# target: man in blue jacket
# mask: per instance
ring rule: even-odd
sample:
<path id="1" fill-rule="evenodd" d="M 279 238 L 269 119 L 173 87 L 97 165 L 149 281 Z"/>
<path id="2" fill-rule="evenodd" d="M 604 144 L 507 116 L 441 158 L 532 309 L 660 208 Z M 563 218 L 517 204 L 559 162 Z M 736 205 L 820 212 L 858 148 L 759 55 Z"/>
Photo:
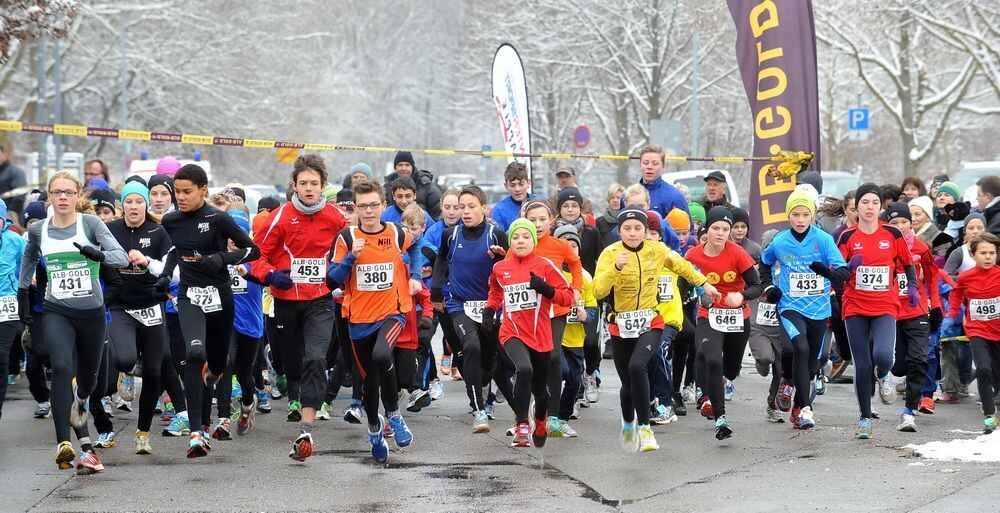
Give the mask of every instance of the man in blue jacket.
<path id="1" fill-rule="evenodd" d="M 640 183 L 649 191 L 650 201 L 649 209 L 657 212 L 663 219 L 675 207 L 689 213 L 688 204 L 683 195 L 672 185 L 666 182 L 661 178 L 665 168 L 664 161 L 664 151 L 661 145 L 647 145 L 640 150 L 640 166 L 641 176 Z"/>
<path id="2" fill-rule="evenodd" d="M 509 194 L 498 203 L 492 207 L 491 217 L 505 233 L 509 225 L 520 216 L 520 210 L 523 203 L 529 199 L 541 198 L 541 196 L 529 193 L 530 184 L 525 164 L 517 162 L 512 162 L 506 167 L 504 185 Z"/>

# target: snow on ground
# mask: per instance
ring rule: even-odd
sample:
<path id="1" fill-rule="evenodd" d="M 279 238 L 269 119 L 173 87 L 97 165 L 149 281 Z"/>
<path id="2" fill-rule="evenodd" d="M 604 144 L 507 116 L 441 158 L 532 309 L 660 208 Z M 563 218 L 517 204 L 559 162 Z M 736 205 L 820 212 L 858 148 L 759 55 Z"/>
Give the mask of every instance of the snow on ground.
<path id="1" fill-rule="evenodd" d="M 935 441 L 918 445 L 910 444 L 903 448 L 913 450 L 916 455 L 929 459 L 945 461 L 990 462 L 1000 462 L 1000 436 L 992 435 L 981 435 L 973 439 L 957 439 L 949 441 Z"/>

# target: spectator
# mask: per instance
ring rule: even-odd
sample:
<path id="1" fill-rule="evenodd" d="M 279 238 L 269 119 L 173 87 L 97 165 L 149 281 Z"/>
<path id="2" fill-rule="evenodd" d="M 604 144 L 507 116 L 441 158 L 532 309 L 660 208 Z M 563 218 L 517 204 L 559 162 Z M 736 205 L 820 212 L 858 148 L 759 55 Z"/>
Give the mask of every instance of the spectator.
<path id="1" fill-rule="evenodd" d="M 157 163 L 156 168 L 156 174 L 174 176 L 181 166 L 179 161 L 174 157 L 169 156 L 161 158 Z"/>
<path id="2" fill-rule="evenodd" d="M 575 169 L 569 164 L 561 164 L 557 169 L 556 175 L 557 191 L 561 191 L 569 187 L 578 188 L 577 181 L 577 177 L 575 173 Z M 592 205 L 589 199 L 583 197 L 582 214 L 587 215 L 592 213 Z M 554 211 L 558 213 L 558 208 L 555 201 L 551 201 L 551 205 Z"/>
<path id="3" fill-rule="evenodd" d="M 596 220 L 596 226 L 601 236 L 602 248 L 616 241 L 612 234 L 618 223 L 617 218 L 625 189 L 621 184 L 615 183 L 610 186 L 606 194 L 607 207 L 604 214 Z"/>
<path id="4" fill-rule="evenodd" d="M 688 204 L 681 193 L 672 185 L 661 179 L 664 171 L 664 149 L 658 145 L 647 145 L 641 149 L 639 161 L 641 176 L 639 183 L 649 192 L 649 210 L 653 210 L 660 214 L 661 218 L 665 216 L 675 207 L 685 211 L 689 211 Z"/>
<path id="5" fill-rule="evenodd" d="M 9 161 L 6 148 L 0 145 L 0 195 L 4 194 L 18 188 L 26 185 L 26 178 L 23 170 Z M 23 196 L 18 196 L 7 199 L 8 215 L 13 216 L 12 219 L 17 219 L 23 208 Z"/>
<path id="6" fill-rule="evenodd" d="M 731 211 L 735 207 L 727 200 L 727 183 L 725 175 L 719 171 L 713 171 L 704 178 L 705 184 L 705 196 L 700 203 L 706 212 L 711 210 L 714 206 L 723 206 L 727 208 Z"/>
<path id="7" fill-rule="evenodd" d="M 936 198 L 937 191 L 941 184 L 949 181 L 951 179 L 945 174 L 934 176 L 931 183 L 930 188 L 927 195 L 933 200 L 937 199 Z"/>
<path id="8" fill-rule="evenodd" d="M 92 159 L 85 162 L 84 169 L 85 187 L 89 187 L 92 180 L 99 178 L 103 179 L 106 183 L 110 183 L 111 181 L 107 164 L 102 159 Z"/>
<path id="9" fill-rule="evenodd" d="M 904 196 L 902 188 L 894 184 L 887 184 L 880 186 L 880 191 L 883 210 L 887 209 L 892 203 L 901 201 Z"/>
<path id="10" fill-rule="evenodd" d="M 506 168 L 504 178 L 504 186 L 509 194 L 492 207 L 491 217 L 505 233 L 510 224 L 519 217 L 522 204 L 529 199 L 539 198 L 539 196 L 529 192 L 530 184 L 528 178 L 526 165 L 519 162 L 510 162 Z"/>
<path id="11" fill-rule="evenodd" d="M 391 184 L 397 179 L 403 177 L 409 177 L 416 186 L 416 202 L 435 220 L 440 217 L 440 202 L 443 192 L 437 184 L 433 174 L 426 170 L 417 169 L 411 152 L 405 151 L 398 151 L 393 162 L 395 171 L 386 177 L 384 187 L 388 194 Z M 389 197 L 391 203 L 392 197 L 390 192 Z"/>
<path id="12" fill-rule="evenodd" d="M 557 204 L 555 228 L 569 225 L 574 227 L 580 239 L 579 255 L 583 266 L 592 276 L 595 272 L 597 259 L 602 248 L 600 232 L 596 228 L 585 223 L 581 207 L 584 201 L 577 187 L 566 187 L 561 190 L 557 198 Z"/>
<path id="13" fill-rule="evenodd" d="M 372 178 L 372 171 L 370 166 L 364 162 L 360 162 L 353 165 L 351 168 L 349 176 L 350 180 L 349 183 L 345 183 L 345 188 L 352 188 L 354 184 L 366 178 Z"/>
<path id="14" fill-rule="evenodd" d="M 904 179 L 902 183 L 902 192 L 908 202 L 918 197 L 926 196 L 927 192 L 926 188 L 922 180 L 915 176 L 909 176 Z"/>
<path id="15" fill-rule="evenodd" d="M 952 237 L 942 232 L 933 222 L 933 202 L 926 196 L 919 196 L 910 200 L 908 204 L 910 211 L 912 228 L 917 238 L 931 249 L 932 254 L 937 258 L 943 258 L 954 242 Z"/>
<path id="16" fill-rule="evenodd" d="M 986 223 L 986 230 L 992 234 L 1000 236 L 1000 176 L 995 175 L 991 175 L 980 178 L 977 183 L 979 189 L 977 199 L 979 207 L 985 217 Z"/>

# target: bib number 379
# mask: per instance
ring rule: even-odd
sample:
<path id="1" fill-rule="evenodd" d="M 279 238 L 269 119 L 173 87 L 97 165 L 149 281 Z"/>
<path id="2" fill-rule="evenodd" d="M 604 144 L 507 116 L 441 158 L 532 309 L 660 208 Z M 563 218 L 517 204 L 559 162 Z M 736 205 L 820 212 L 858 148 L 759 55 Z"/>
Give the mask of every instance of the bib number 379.
<path id="1" fill-rule="evenodd" d="M 210 313 L 222 310 L 221 300 L 218 289 L 212 285 L 207 287 L 189 287 L 187 290 L 187 295 L 192 305 L 199 307 L 205 313 Z"/>

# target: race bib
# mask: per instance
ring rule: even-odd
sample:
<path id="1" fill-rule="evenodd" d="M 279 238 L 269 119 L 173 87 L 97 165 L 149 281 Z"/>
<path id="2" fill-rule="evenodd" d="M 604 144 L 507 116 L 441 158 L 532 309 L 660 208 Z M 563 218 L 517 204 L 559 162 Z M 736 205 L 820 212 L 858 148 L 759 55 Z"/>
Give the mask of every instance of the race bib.
<path id="1" fill-rule="evenodd" d="M 567 323 L 580 324 L 581 322 L 579 319 L 579 312 L 585 309 L 585 304 L 583 300 L 579 300 L 574 307 L 572 307 L 567 317 Z"/>
<path id="2" fill-rule="evenodd" d="M 899 291 L 898 295 L 901 297 L 905 297 L 907 294 L 907 290 L 908 284 L 907 279 L 905 273 L 897 273 L 896 277 Z"/>
<path id="3" fill-rule="evenodd" d="M 291 261 L 291 268 L 290 277 L 295 284 L 320 284 L 325 282 L 325 274 L 323 271 L 326 266 L 326 262 L 324 258 L 293 258 Z"/>
<path id="4" fill-rule="evenodd" d="M 504 286 L 505 304 L 506 311 L 513 312 L 536 309 L 539 304 L 537 291 L 529 288 L 529 283 L 520 283 L 516 284 Z"/>
<path id="5" fill-rule="evenodd" d="M 727 333 L 744 332 L 743 310 L 739 308 L 709 308 L 709 324 L 711 328 L 720 332 Z"/>
<path id="6" fill-rule="evenodd" d="M 658 290 L 657 299 L 659 303 L 668 302 L 673 301 L 674 281 L 675 277 L 671 275 L 666 276 L 660 276 L 658 279 Z"/>
<path id="7" fill-rule="evenodd" d="M 779 324 L 777 316 L 776 304 L 761 301 L 758 304 L 756 319 L 756 324 L 760 326 L 776 326 Z"/>
<path id="8" fill-rule="evenodd" d="M 616 314 L 615 321 L 619 331 L 619 337 L 624 338 L 636 338 L 649 330 L 651 321 L 655 315 L 654 311 L 650 309 L 642 310 L 622 312 Z"/>
<path id="9" fill-rule="evenodd" d="M 4 296 L 0 298 L 0 322 L 19 321 L 18 309 L 19 305 L 16 296 Z"/>
<path id="10" fill-rule="evenodd" d="M 131 310 L 126 310 L 127 315 L 128 314 L 145 326 L 150 327 L 159 325 L 163 323 L 163 316 L 162 311 L 159 305 L 155 305 L 147 308 Z"/>
<path id="11" fill-rule="evenodd" d="M 192 304 L 200 308 L 205 313 L 210 313 L 222 310 L 221 300 L 218 289 L 212 285 L 206 287 L 189 287 L 187 290 L 187 296 Z"/>
<path id="12" fill-rule="evenodd" d="M 466 301 L 463 305 L 464 313 L 472 320 L 477 323 L 482 323 L 483 311 L 486 305 L 486 301 Z"/>
<path id="13" fill-rule="evenodd" d="M 392 288 L 394 281 L 394 264 L 390 263 L 384 264 L 365 264 L 356 266 L 357 288 L 360 291 L 383 291 Z"/>
<path id="14" fill-rule="evenodd" d="M 55 271 L 50 272 L 50 290 L 53 297 L 60 300 L 76 298 L 88 297 L 93 295 L 90 268 L 80 268 L 76 269 Z"/>
<path id="15" fill-rule="evenodd" d="M 230 266 L 229 270 L 230 272 L 230 283 L 233 294 L 243 294 L 247 293 L 248 289 L 247 281 L 244 277 L 239 275 L 236 270 L 238 266 Z"/>
<path id="16" fill-rule="evenodd" d="M 991 321 L 1000 319 L 1000 297 L 988 299 L 969 299 L 969 314 L 972 321 Z"/>
<path id="17" fill-rule="evenodd" d="M 789 274 L 789 294 L 793 297 L 809 297 L 822 295 L 824 290 L 824 281 L 820 276 L 814 273 L 801 273 L 793 272 Z"/>
<path id="18" fill-rule="evenodd" d="M 890 270 L 888 266 L 859 266 L 856 270 L 855 288 L 860 291 L 885 291 L 889 290 Z"/>

